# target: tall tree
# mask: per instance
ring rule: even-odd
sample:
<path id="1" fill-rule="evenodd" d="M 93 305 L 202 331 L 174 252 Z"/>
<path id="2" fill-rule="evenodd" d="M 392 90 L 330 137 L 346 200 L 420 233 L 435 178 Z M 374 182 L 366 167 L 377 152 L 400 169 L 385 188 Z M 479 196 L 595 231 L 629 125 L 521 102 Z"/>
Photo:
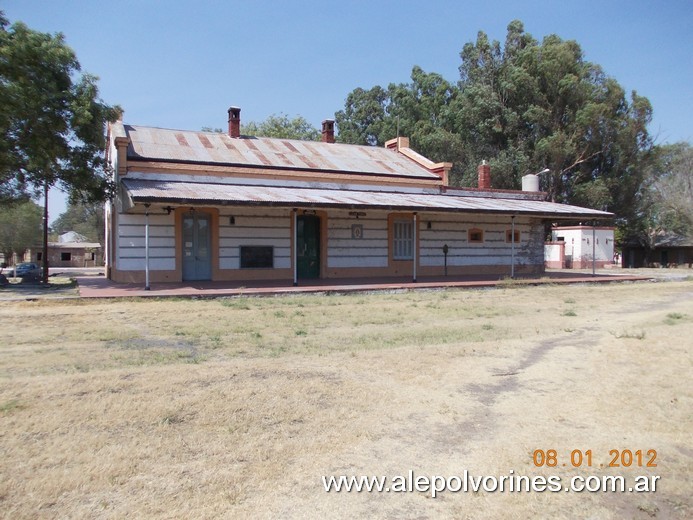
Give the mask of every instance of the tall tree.
<path id="1" fill-rule="evenodd" d="M 75 202 L 69 204 L 66 210 L 53 222 L 52 231 L 57 234 L 61 234 L 72 231 L 84 236 L 91 242 L 104 243 L 104 210 L 103 203 L 95 203 L 91 204 Z"/>
<path id="2" fill-rule="evenodd" d="M 109 193 L 103 153 L 105 142 L 104 131 L 105 123 L 116 119 L 120 109 L 105 104 L 98 97 L 97 78 L 88 74 L 79 75 L 80 65 L 74 52 L 66 45 L 62 34 L 52 35 L 31 30 L 20 21 L 9 27 L 7 19 L 0 13 L 0 172 L 0 198 L 13 198 L 41 190 L 46 182 L 50 185 L 58 184 L 75 199 L 101 200 Z"/>
<path id="3" fill-rule="evenodd" d="M 493 187 L 518 189 L 523 175 L 549 168 L 551 173 L 542 179 L 542 188 L 547 191 L 551 200 L 575 203 L 616 212 L 625 218 L 632 217 L 634 204 L 652 145 L 647 129 L 652 110 L 648 100 L 633 92 L 628 99 L 616 80 L 607 76 L 598 65 L 586 61 L 578 43 L 550 35 L 540 43 L 524 31 L 523 23 L 516 20 L 509 24 L 504 45 L 480 31 L 475 42 L 466 43 L 461 52 L 460 81 L 454 86 L 435 73 L 423 73 L 419 67 L 413 67 L 411 83 L 355 90 L 348 95 L 345 108 L 336 114 L 340 141 L 379 145 L 395 135 L 398 121 L 401 135 L 409 135 L 418 151 L 434 160 L 452 161 L 451 183 L 465 186 L 475 186 L 477 166 L 483 158 L 491 162 Z"/>
<path id="4" fill-rule="evenodd" d="M 693 235 L 693 147 L 688 142 L 680 142 L 675 144 L 657 147 L 658 168 L 654 175 L 656 179 L 654 186 L 662 209 L 668 216 L 670 231 L 689 235 Z"/>
<path id="5" fill-rule="evenodd" d="M 282 113 L 278 115 L 273 114 L 263 121 L 258 122 L 254 121 L 250 121 L 242 124 L 241 130 L 241 134 L 251 136 L 313 141 L 319 141 L 321 138 L 321 132 L 310 124 L 306 119 L 301 116 L 290 117 Z M 224 129 L 209 127 L 202 127 L 202 131 L 207 132 L 224 133 Z"/>
<path id="6" fill-rule="evenodd" d="M 97 78 L 89 74 L 80 74 L 80 65 L 73 50 L 66 45 L 62 33 L 53 35 L 32 30 L 20 22 L 11 25 L 0 11 L 0 200 L 11 200 L 28 194 L 47 193 L 49 187 L 57 185 L 69 194 L 71 200 L 96 201 L 105 199 L 109 195 L 110 187 L 107 166 L 103 153 L 105 146 L 104 123 L 117 119 L 120 109 L 106 104 L 98 98 Z M 44 250 L 47 248 L 47 206 L 44 212 Z M 44 251 L 44 282 L 48 277 L 47 255 Z"/>
<path id="7" fill-rule="evenodd" d="M 0 206 L 0 250 L 3 254 L 5 261 L 9 261 L 15 252 L 20 258 L 27 249 L 37 247 L 41 240 L 42 216 L 42 209 L 32 201 L 27 199 L 21 202 L 16 201 L 11 204 L 4 204 Z"/>
<path id="8" fill-rule="evenodd" d="M 626 239 L 635 239 L 644 246 L 648 257 L 659 237 L 669 234 L 693 236 L 693 147 L 688 143 L 681 143 L 655 147 L 648 169 L 638 191 L 634 217 L 627 224 L 621 235 Z"/>
<path id="9" fill-rule="evenodd" d="M 321 132 L 310 124 L 307 120 L 300 116 L 292 118 L 284 114 L 274 114 L 269 116 L 266 120 L 259 122 L 250 121 L 247 123 L 242 124 L 242 134 L 247 135 L 266 137 L 290 139 L 314 141 L 319 141 L 321 137 Z"/>

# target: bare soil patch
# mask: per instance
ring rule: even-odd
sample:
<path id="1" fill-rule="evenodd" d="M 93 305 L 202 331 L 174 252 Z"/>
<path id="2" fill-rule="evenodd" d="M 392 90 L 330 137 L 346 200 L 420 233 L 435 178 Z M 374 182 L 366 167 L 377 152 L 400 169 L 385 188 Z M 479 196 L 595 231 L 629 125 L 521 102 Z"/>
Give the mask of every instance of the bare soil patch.
<path id="1" fill-rule="evenodd" d="M 690 518 L 693 392 L 690 385 L 693 327 L 693 285 L 692 281 L 606 285 L 511 287 L 482 291 L 456 290 L 387 294 L 198 300 L 26 301 L 0 303 L 0 322 L 5 326 L 0 354 L 0 515 L 6 518 L 341 518 Z M 566 480 L 575 475 L 660 475 L 657 493 L 443 493 L 434 499 L 427 493 L 325 493 L 321 475 L 406 475 L 411 469 L 418 475 L 527 475 L 558 475 Z M 611 450 L 657 450 L 657 468 L 606 468 Z M 561 464 L 553 468 L 535 468 L 531 456 L 536 449 L 557 449 Z M 593 468 L 564 466 L 572 450 L 592 450 Z"/>

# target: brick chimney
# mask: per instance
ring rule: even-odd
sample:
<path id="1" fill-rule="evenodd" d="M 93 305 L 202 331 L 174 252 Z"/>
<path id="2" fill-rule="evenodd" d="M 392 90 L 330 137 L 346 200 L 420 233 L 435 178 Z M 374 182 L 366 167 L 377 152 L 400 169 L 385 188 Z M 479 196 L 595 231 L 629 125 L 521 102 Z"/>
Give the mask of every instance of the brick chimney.
<path id="1" fill-rule="evenodd" d="M 228 135 L 233 138 L 240 138 L 240 114 L 241 108 L 233 106 L 228 109 Z"/>
<path id="2" fill-rule="evenodd" d="M 491 189 L 491 173 L 490 166 L 484 159 L 478 167 L 478 189 Z"/>
<path id="3" fill-rule="evenodd" d="M 329 143 L 335 143 L 334 128 L 334 124 L 335 124 L 334 120 L 328 120 L 330 119 L 322 121 L 322 142 Z"/>

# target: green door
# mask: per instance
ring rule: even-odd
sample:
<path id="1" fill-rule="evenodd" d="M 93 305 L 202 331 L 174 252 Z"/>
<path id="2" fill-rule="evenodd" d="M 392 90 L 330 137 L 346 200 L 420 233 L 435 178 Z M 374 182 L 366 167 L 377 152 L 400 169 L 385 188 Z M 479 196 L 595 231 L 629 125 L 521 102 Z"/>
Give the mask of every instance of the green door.
<path id="1" fill-rule="evenodd" d="M 312 215 L 302 215 L 297 217 L 297 227 L 296 231 L 297 245 L 297 275 L 299 279 L 312 279 L 320 277 L 320 218 Z"/>

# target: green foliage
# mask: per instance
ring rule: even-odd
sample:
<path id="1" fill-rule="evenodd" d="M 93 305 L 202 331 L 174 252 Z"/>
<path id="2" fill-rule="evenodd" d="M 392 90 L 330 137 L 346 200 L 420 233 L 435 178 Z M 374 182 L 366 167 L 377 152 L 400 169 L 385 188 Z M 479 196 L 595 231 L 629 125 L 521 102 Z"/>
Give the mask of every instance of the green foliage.
<path id="1" fill-rule="evenodd" d="M 242 125 L 242 135 L 300 140 L 317 141 L 321 140 L 321 132 L 308 123 L 303 117 L 297 116 L 291 119 L 285 114 L 273 114 L 264 121 L 259 123 L 251 121 Z"/>
<path id="2" fill-rule="evenodd" d="M 454 131 L 449 107 L 457 92 L 457 88 L 435 73 L 427 73 L 420 68 L 415 66 L 412 71 L 410 84 L 390 84 L 387 89 L 377 86 L 369 90 L 357 88 L 348 95 L 344 110 L 338 112 L 335 117 L 339 130 L 338 140 L 342 142 L 382 146 L 388 140 L 404 134 L 410 138 L 412 146 L 436 161 L 449 160 L 449 155 L 461 152 L 461 141 Z"/>
<path id="3" fill-rule="evenodd" d="M 103 203 L 94 203 L 90 204 L 77 202 L 69 204 L 65 212 L 60 215 L 55 221 L 52 226 L 52 231 L 57 234 L 62 234 L 70 231 L 74 231 L 86 237 L 91 242 L 95 242 L 104 243 L 104 210 Z"/>
<path id="4" fill-rule="evenodd" d="M 116 120 L 120 109 L 106 105 L 98 97 L 97 78 L 88 74 L 79 75 L 80 65 L 74 52 L 66 45 L 62 34 L 51 35 L 32 30 L 19 21 L 11 26 L 0 12 L 0 201 L 13 200 L 42 189 L 44 185 L 58 185 L 70 194 L 72 200 L 102 200 L 109 194 L 109 185 L 103 153 L 105 146 L 104 128 L 106 122 Z"/>
<path id="5" fill-rule="evenodd" d="M 675 312 L 673 313 L 668 313 L 664 322 L 668 325 L 674 325 L 679 323 L 683 323 L 683 322 L 687 317 L 687 315 L 681 313 Z"/>
<path id="6" fill-rule="evenodd" d="M 621 234 L 624 239 L 635 238 L 648 249 L 653 248 L 658 237 L 665 234 L 693 235 L 693 147 L 688 143 L 675 143 L 677 144 L 657 146 L 653 149 L 644 178 L 637 193 L 636 211 L 633 218 L 625 225 Z"/>
<path id="7" fill-rule="evenodd" d="M 13 253 L 21 255 L 28 249 L 36 246 L 41 243 L 43 213 L 42 208 L 29 199 L 19 203 L 0 205 L 0 249 L 8 263 Z"/>
<path id="8" fill-rule="evenodd" d="M 354 90 L 347 97 L 345 108 L 336 114 L 340 142 L 380 145 L 399 134 L 409 136 L 414 149 L 435 161 L 452 161 L 451 184 L 476 187 L 478 164 L 485 158 L 491 165 L 493 188 L 520 189 L 522 175 L 549 168 L 551 173 L 542 178 L 542 187 L 553 201 L 578 203 L 586 206 L 614 211 L 625 218 L 631 217 L 652 141 L 646 130 L 652 110 L 648 100 L 632 92 L 629 100 L 616 80 L 607 76 L 599 66 L 586 61 L 577 42 L 563 40 L 555 35 L 548 36 L 540 43 L 524 31 L 522 23 L 516 20 L 509 24 L 505 43 L 490 40 L 484 32 L 479 32 L 476 41 L 465 44 L 461 52 L 460 79 L 455 86 L 437 74 L 424 72 L 420 67 L 413 67 L 410 83 Z"/>

